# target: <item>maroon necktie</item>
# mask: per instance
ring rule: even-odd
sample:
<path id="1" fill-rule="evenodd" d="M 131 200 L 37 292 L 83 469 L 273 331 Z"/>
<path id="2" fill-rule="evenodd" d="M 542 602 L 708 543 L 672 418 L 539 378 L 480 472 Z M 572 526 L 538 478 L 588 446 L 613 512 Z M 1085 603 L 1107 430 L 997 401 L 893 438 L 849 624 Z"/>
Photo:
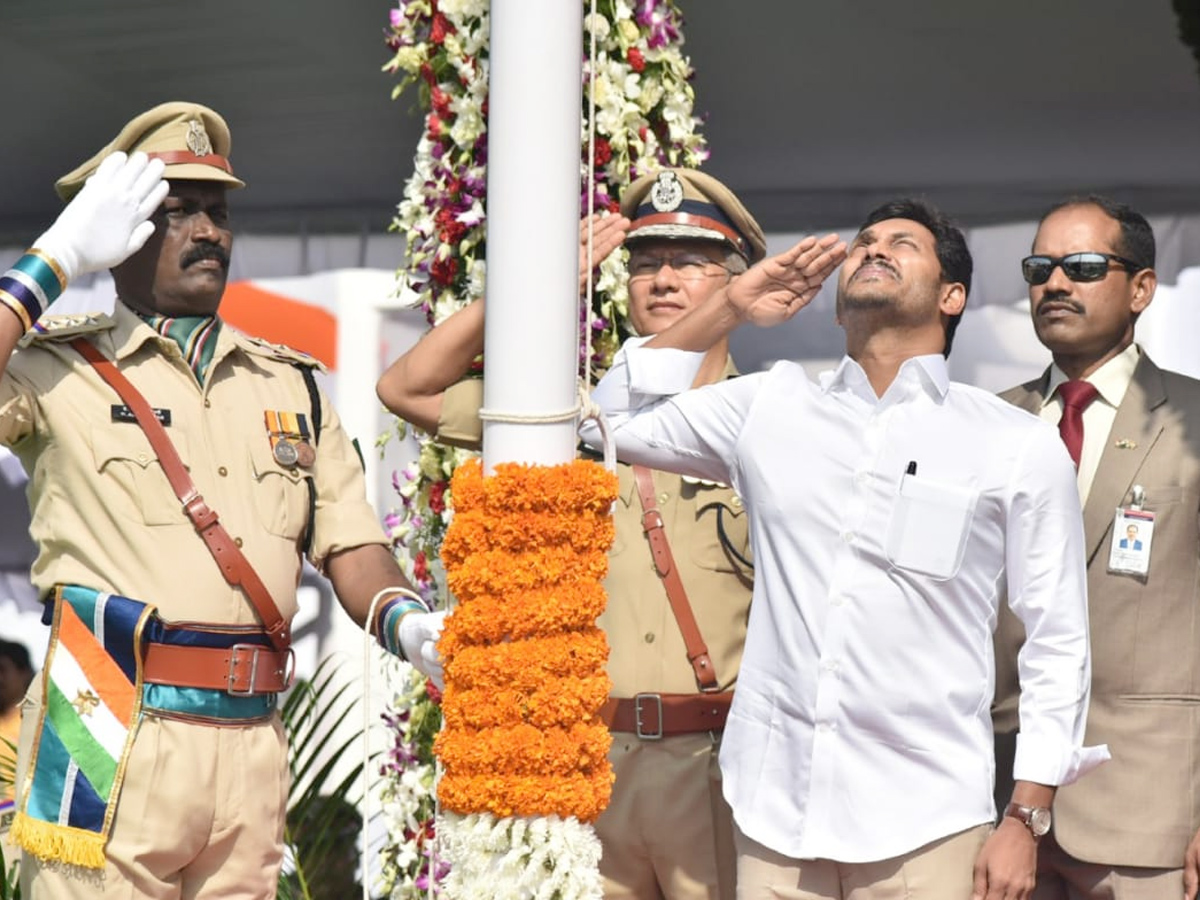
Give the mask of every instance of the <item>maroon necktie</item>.
<path id="1" fill-rule="evenodd" d="M 1063 412 L 1059 424 L 1060 434 L 1077 469 L 1078 468 L 1083 444 L 1083 424 L 1082 415 L 1085 408 L 1098 396 L 1098 391 L 1091 383 L 1081 380 L 1069 380 L 1059 385 L 1057 391 L 1063 403 Z"/>

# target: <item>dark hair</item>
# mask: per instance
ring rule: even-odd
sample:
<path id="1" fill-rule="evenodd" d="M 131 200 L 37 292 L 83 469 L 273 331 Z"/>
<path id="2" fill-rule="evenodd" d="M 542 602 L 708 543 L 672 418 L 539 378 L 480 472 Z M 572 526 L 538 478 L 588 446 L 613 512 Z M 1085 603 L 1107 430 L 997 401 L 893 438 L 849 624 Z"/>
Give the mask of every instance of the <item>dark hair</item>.
<path id="1" fill-rule="evenodd" d="M 953 222 L 929 202 L 913 198 L 901 198 L 881 204 L 869 213 L 859 228 L 860 232 L 878 222 L 890 219 L 904 219 L 914 221 L 928 229 L 935 237 L 935 250 L 942 272 L 942 283 L 961 283 L 964 287 L 964 300 L 969 293 L 973 267 L 973 260 L 963 233 Z M 948 317 L 945 327 L 945 339 L 943 355 L 948 357 L 962 312 Z"/>
<path id="2" fill-rule="evenodd" d="M 32 665 L 28 649 L 22 644 L 0 639 L 0 657 L 8 658 L 18 670 L 25 672 L 33 672 Z"/>
<path id="3" fill-rule="evenodd" d="M 1117 254 L 1131 260 L 1142 268 L 1154 268 L 1156 260 L 1156 243 L 1152 228 L 1144 216 L 1128 205 L 1097 194 L 1091 194 L 1084 196 L 1073 196 L 1050 207 L 1039 219 L 1038 228 L 1054 213 L 1064 209 L 1079 206 L 1095 206 L 1120 225 L 1120 236 L 1115 250 Z"/>

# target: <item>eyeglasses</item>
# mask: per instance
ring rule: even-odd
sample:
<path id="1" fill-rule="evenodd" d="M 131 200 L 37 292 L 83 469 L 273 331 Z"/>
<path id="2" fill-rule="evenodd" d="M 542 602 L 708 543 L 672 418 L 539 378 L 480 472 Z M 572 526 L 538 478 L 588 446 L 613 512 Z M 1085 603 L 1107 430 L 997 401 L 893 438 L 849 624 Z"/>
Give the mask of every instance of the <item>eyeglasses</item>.
<path id="1" fill-rule="evenodd" d="M 669 266 L 682 278 L 688 280 L 696 280 L 726 271 L 723 264 L 698 252 L 683 252 L 672 254 L 656 254 L 633 251 L 630 256 L 628 264 L 630 278 L 641 278 L 654 276 L 664 266 Z M 720 267 L 719 272 L 710 269 L 714 266 Z"/>
<path id="2" fill-rule="evenodd" d="M 1105 278 L 1111 261 L 1117 263 L 1132 274 L 1146 267 L 1126 258 L 1112 254 L 1097 252 L 1079 252 L 1060 257 L 1054 257 L 1043 255 L 1032 255 L 1023 259 L 1021 264 L 1024 280 L 1031 285 L 1042 285 L 1048 281 L 1055 267 L 1061 266 L 1064 273 L 1072 282 L 1095 282 Z"/>

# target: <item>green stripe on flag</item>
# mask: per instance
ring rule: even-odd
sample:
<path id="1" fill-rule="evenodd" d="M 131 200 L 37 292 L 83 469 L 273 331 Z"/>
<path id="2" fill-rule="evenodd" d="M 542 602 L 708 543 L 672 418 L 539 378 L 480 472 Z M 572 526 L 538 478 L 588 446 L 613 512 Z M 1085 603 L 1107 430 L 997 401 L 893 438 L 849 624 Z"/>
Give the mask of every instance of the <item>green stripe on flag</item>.
<path id="1" fill-rule="evenodd" d="M 50 679 L 49 690 L 48 718 L 73 760 L 101 798 L 107 800 L 117 772 L 117 763 L 91 733 L 74 706 L 61 692 L 56 684 Z"/>

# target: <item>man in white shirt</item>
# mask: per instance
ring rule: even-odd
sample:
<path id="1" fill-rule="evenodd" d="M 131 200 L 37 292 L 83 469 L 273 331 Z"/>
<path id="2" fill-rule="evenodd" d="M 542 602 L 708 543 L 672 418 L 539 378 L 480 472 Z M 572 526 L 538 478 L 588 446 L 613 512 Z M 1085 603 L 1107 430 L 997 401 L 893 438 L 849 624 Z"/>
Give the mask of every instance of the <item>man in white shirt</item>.
<path id="1" fill-rule="evenodd" d="M 1061 791 L 1054 801 L 1054 826 L 1039 852 L 1036 899 L 1145 900 L 1162 897 L 1195 899 L 1200 878 L 1200 685 L 1200 617 L 1196 614 L 1200 573 L 1200 381 L 1160 369 L 1134 341 L 1135 319 L 1152 302 L 1156 288 L 1154 232 L 1144 217 L 1128 206 L 1094 195 L 1060 203 L 1041 219 L 1031 253 L 1021 264 L 1029 289 L 1031 318 L 1039 341 L 1053 354 L 1053 362 L 1039 378 L 1005 392 L 1002 397 L 1057 426 L 1078 462 L 1078 486 L 1083 505 L 1089 615 L 1094 661 L 1086 740 L 1108 744 L 1114 760 L 1094 776 Z M 1017 726 L 1015 658 L 1022 637 L 1020 622 L 1002 615 L 997 632 L 997 702 L 994 720 L 1001 759 Z"/>
<path id="2" fill-rule="evenodd" d="M 720 759 L 726 790 L 738 828 L 738 890 L 741 900 L 912 897 L 921 900 L 1025 898 L 1033 884 L 1037 841 L 1055 790 L 1105 759 L 1104 748 L 1082 748 L 1089 671 L 1082 534 L 1071 462 L 1053 429 L 984 392 L 948 381 L 944 357 L 965 304 L 973 264 L 961 233 L 925 203 L 900 201 L 875 209 L 848 248 L 832 234 L 763 261 L 674 325 L 650 340 L 627 343 L 593 395 L 611 417 L 621 458 L 732 484 L 749 509 L 756 579 L 743 667 Z M 795 362 L 698 390 L 688 390 L 705 349 L 741 324 L 776 325 L 805 305 L 842 260 L 836 315 L 846 333 L 847 357 L 815 384 Z M 992 631 L 1006 584 L 1009 601 L 1031 635 L 1021 655 L 1021 723 L 1012 811 L 993 832 Z"/>

